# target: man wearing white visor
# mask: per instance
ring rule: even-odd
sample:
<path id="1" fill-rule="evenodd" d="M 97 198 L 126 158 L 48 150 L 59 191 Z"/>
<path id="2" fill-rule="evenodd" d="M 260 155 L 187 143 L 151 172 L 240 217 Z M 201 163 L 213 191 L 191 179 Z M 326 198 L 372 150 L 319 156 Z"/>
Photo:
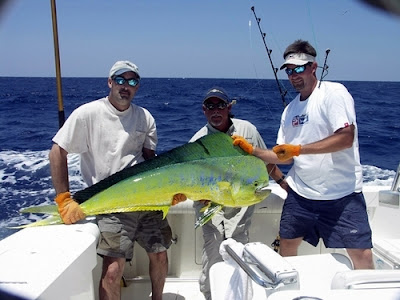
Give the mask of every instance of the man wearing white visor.
<path id="1" fill-rule="evenodd" d="M 272 151 L 253 147 L 243 137 L 235 137 L 234 144 L 239 145 L 245 150 L 269 163 L 293 164 L 286 178 L 289 187 L 287 199 L 285 200 L 280 223 L 280 252 L 283 257 L 297 255 L 298 248 L 303 239 L 315 247 L 321 238 L 327 248 L 346 248 L 355 269 L 373 269 L 371 232 L 366 209 L 366 205 L 362 190 L 362 168 L 360 162 L 356 117 L 353 98 L 343 84 L 324 81 L 320 83 L 316 77 L 317 63 L 315 59 L 317 52 L 307 41 L 297 40 L 286 48 L 284 55 L 285 60 L 280 69 L 285 69 L 290 82 L 299 93 L 283 111 L 276 144 Z"/>

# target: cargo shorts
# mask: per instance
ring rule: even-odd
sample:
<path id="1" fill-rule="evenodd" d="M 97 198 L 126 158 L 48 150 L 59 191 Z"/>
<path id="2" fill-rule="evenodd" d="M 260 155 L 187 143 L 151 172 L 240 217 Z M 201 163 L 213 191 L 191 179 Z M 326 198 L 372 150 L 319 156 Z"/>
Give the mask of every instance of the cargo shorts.
<path id="1" fill-rule="evenodd" d="M 167 220 L 163 218 L 163 213 L 160 211 L 147 211 L 143 212 L 138 212 L 118 213 L 98 215 L 96 219 L 100 232 L 100 237 L 97 249 L 97 253 L 101 256 L 119 257 L 124 258 L 129 261 L 133 258 L 134 243 L 135 241 L 149 253 L 157 253 L 165 251 L 169 248 L 171 244 L 172 232 Z"/>

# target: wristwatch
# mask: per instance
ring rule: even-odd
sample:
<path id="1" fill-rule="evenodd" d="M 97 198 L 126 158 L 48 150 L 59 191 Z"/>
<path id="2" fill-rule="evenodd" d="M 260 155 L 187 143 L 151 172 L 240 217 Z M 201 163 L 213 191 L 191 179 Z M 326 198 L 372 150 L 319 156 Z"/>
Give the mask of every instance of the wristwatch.
<path id="1" fill-rule="evenodd" d="M 285 179 L 285 175 L 283 175 L 280 179 L 276 181 L 277 184 L 281 184 L 284 180 Z"/>

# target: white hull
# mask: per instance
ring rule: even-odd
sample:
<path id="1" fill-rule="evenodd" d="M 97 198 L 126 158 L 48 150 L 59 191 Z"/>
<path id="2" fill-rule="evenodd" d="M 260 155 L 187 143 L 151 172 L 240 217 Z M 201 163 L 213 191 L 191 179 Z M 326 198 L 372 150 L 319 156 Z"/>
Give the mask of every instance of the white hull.
<path id="1" fill-rule="evenodd" d="M 0 291 L 5 291 L 32 299 L 65 299 L 84 300 L 98 299 L 98 284 L 101 268 L 101 260 L 96 254 L 96 246 L 99 232 L 96 225 L 89 223 L 72 225 L 59 225 L 24 229 L 0 241 Z M 198 279 L 201 267 L 202 237 L 201 229 L 194 230 L 195 215 L 189 200 L 171 209 L 168 218 L 176 241 L 168 251 L 169 263 L 169 273 L 164 290 L 163 299 L 181 299 L 200 300 L 204 299 L 198 288 Z M 291 299 L 300 295 L 305 289 L 324 299 L 354 299 L 358 297 L 365 299 L 364 292 L 368 297 L 378 293 L 387 295 L 386 299 L 400 299 L 400 289 L 390 290 L 379 290 L 375 288 L 369 291 L 330 289 L 332 277 L 338 271 L 343 271 L 352 267 L 340 265 L 338 270 L 332 265 L 323 265 L 331 259 L 330 253 L 347 254 L 341 249 L 326 249 L 321 243 L 315 248 L 304 242 L 299 249 L 299 257 L 287 258 L 296 268 L 303 283 L 299 290 L 284 290 L 269 294 L 268 299 Z M 398 202 L 398 195 L 390 195 L 393 206 L 379 204 L 379 190 L 390 190 L 390 187 L 366 186 L 364 190 L 371 225 L 373 230 L 374 258 L 376 269 L 397 269 L 400 265 L 400 213 Z M 278 232 L 281 209 L 286 193 L 276 185 L 271 185 L 273 192 L 268 198 L 258 205 L 252 223 L 250 234 L 250 242 L 261 242 L 269 246 L 274 240 Z M 122 287 L 122 299 L 150 299 L 151 288 L 148 273 L 148 259 L 145 251 L 136 244 L 133 262 L 126 264 L 125 276 L 127 287 Z M 254 283 L 255 299 L 260 300 L 268 298 L 265 289 Z M 219 285 L 220 293 L 227 286 Z M 384 277 L 384 271 L 376 275 Z"/>

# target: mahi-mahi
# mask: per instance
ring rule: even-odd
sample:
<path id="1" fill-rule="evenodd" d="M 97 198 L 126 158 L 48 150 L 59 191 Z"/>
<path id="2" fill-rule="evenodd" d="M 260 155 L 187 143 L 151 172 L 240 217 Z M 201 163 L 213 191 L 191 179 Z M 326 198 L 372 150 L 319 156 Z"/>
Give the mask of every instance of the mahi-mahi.
<path id="1" fill-rule="evenodd" d="M 268 175 L 265 164 L 263 161 L 242 151 L 239 147 L 233 146 L 231 137 L 221 132 L 204 137 L 193 143 L 189 143 L 171 150 L 154 158 L 123 170 L 93 185 L 74 194 L 73 198 L 79 202 L 84 213 L 88 216 L 109 213 L 160 210 L 166 216 L 172 204 L 173 195 L 180 193 L 193 201 L 208 199 L 219 209 L 224 206 L 231 207 L 240 207 L 252 205 L 260 202 L 267 197 L 270 191 L 266 187 L 268 183 Z M 24 213 L 45 213 L 54 215 L 48 218 L 22 227 L 28 227 L 63 223 L 54 205 L 29 207 L 20 211 Z"/>

